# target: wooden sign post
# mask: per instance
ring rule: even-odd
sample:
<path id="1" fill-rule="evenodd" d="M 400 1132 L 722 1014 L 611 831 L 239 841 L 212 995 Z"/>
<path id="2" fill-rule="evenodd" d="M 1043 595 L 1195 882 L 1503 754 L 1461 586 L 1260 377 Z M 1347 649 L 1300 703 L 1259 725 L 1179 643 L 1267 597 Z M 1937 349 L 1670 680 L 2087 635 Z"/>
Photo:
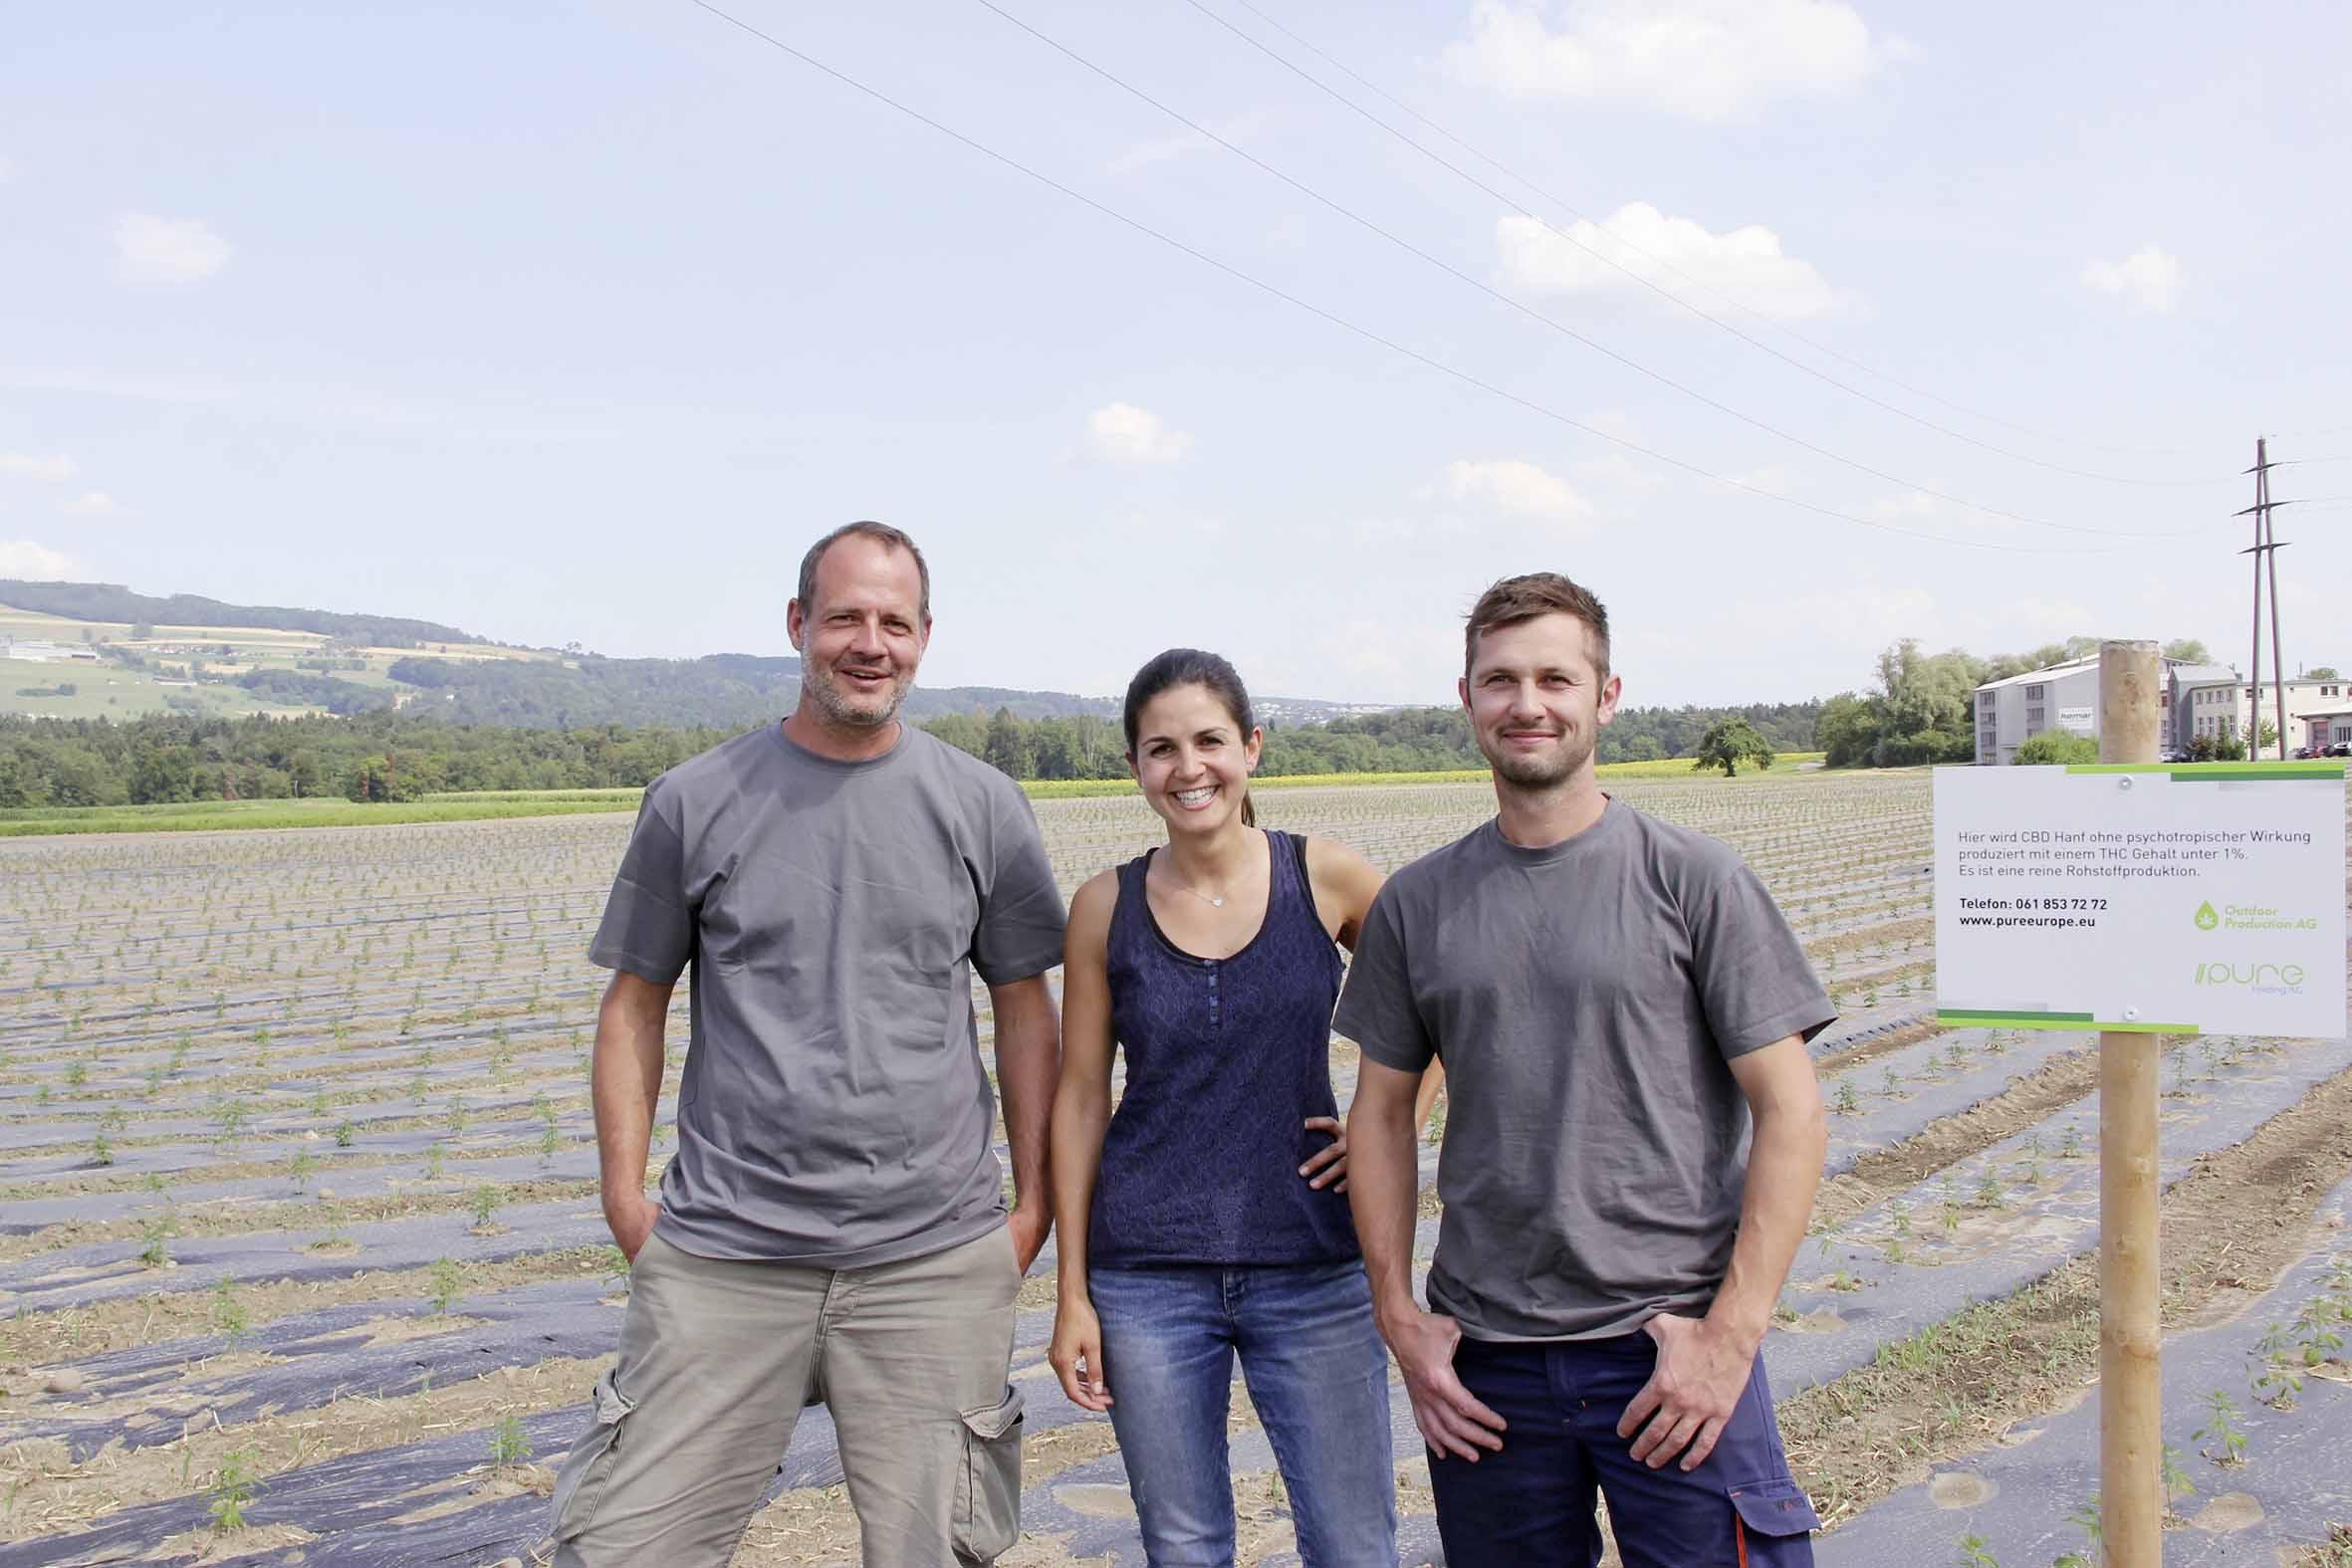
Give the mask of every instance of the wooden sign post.
<path id="1" fill-rule="evenodd" d="M 2205 1032 L 2340 1040 L 2348 1024 L 2344 984 L 2345 765 L 2341 762 L 2160 764 L 2161 662 L 2153 641 L 2104 641 L 2099 648 L 2099 763 L 2038 767 L 1942 767 L 1934 775 L 1938 1021 L 1952 1027 L 2096 1031 L 2099 1035 L 2101 1536 L 2112 1568 L 2159 1568 L 2163 1514 L 2160 1360 L 2158 1072 L 2163 1038 Z"/>
<path id="2" fill-rule="evenodd" d="M 2162 1561 L 2161 1528 L 2166 1503 L 2161 1476 L 2161 1435 L 2158 1133 L 2160 1034 L 2103 1030 L 2100 1034 L 2100 1406 L 2103 1541 L 2107 1562 L 2121 1568 L 2156 1568 Z M 2101 764 L 2157 763 L 2162 665 L 2155 641 L 2109 640 L 2100 645 Z"/>

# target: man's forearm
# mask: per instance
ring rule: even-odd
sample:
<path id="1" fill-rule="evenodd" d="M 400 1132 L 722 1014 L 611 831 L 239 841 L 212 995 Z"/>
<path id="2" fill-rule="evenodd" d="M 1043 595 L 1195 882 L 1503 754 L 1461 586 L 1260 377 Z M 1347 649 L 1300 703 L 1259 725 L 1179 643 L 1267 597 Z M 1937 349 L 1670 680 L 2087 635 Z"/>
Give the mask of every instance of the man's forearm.
<path id="1" fill-rule="evenodd" d="M 607 1203 L 619 1195 L 642 1196 L 650 1145 L 650 1135 L 663 1072 L 665 1010 L 608 999 L 599 1011 L 591 1068 L 591 1097 L 599 1152 L 601 1193 Z"/>
<path id="2" fill-rule="evenodd" d="M 1710 1320 L 1735 1331 L 1752 1345 L 1761 1343 L 1808 1222 L 1826 1154 L 1825 1120 L 1816 1106 L 1808 1113 L 1800 1109 L 1783 1110 L 1757 1117 L 1739 1231 L 1726 1279 L 1708 1315 Z"/>
<path id="3" fill-rule="evenodd" d="M 1059 1016 L 1042 976 L 993 999 L 996 1011 L 996 1065 L 1018 1203 L 1051 1206 L 1048 1182 L 1050 1126 L 1060 1058 Z"/>
<path id="4" fill-rule="evenodd" d="M 1411 1280 L 1418 1170 L 1412 1095 L 1371 1092 L 1361 1082 L 1348 1118 L 1348 1196 L 1377 1315 L 1384 1319 L 1416 1309 Z"/>

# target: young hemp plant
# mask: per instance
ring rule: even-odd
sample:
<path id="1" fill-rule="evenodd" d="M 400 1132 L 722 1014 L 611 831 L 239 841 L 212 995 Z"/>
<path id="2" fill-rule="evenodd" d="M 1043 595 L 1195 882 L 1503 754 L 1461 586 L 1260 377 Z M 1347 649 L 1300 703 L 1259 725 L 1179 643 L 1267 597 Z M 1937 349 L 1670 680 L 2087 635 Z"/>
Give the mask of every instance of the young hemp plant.
<path id="1" fill-rule="evenodd" d="M 2210 1460 L 2221 1467 L 2235 1467 L 2244 1464 L 2247 1446 L 2246 1436 L 2236 1424 L 2239 1409 L 2226 1390 L 2216 1389 L 2208 1396 L 2209 1414 L 2206 1425 L 2193 1434 L 2193 1440 L 2201 1444 L 2200 1452 Z"/>
<path id="2" fill-rule="evenodd" d="M 208 1509 L 219 1531 L 228 1532 L 243 1529 L 247 1523 L 244 1512 L 260 1488 L 255 1452 L 249 1448 L 239 1448 L 225 1455 L 211 1489 Z"/>

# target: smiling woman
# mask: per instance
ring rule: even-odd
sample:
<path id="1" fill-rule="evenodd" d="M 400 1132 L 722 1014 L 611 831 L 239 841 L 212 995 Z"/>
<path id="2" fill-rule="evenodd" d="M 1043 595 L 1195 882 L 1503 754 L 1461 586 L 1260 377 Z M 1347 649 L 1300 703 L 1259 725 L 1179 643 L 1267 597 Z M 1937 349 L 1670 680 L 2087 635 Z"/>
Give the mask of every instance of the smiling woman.
<path id="1" fill-rule="evenodd" d="M 1232 1364 L 1240 1358 L 1295 1507 L 1299 1549 L 1307 1562 L 1394 1562 L 1396 1549 L 1384 1362 L 1346 1201 L 1346 1143 L 1330 1080 L 1330 1019 L 1342 970 L 1335 943 L 1352 948 L 1381 877 L 1353 848 L 1255 827 L 1248 786 L 1264 741 L 1240 676 L 1218 655 L 1179 647 L 1153 658 L 1130 682 L 1122 712 L 1130 768 L 1168 842 L 1088 881 L 1072 901 L 1064 968 L 1063 1071 L 1054 1110 L 1052 1167 L 1060 1243 L 1057 1320 L 1050 1358 L 1073 1404 L 1110 1415 L 1127 1467 L 1149 1560 L 1233 1559 L 1236 1531 L 1226 1438 Z M 1109 1099 L 1113 1054 L 1126 1053 L 1125 1093 L 1114 1116 Z"/>

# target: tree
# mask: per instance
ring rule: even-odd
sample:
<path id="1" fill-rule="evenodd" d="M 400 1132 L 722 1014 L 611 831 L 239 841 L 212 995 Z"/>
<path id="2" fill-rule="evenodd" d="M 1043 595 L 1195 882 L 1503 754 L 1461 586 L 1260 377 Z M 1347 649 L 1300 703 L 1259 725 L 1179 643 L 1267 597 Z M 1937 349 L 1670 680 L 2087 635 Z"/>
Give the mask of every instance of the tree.
<path id="1" fill-rule="evenodd" d="M 2020 767 L 2098 763 L 2098 745 L 2089 738 L 2062 731 L 2044 731 L 2027 738 L 2016 750 L 2012 762 Z"/>
<path id="2" fill-rule="evenodd" d="M 1775 759 L 1772 749 L 1745 718 L 1727 718 L 1711 726 L 1702 738 L 1693 770 L 1721 768 L 1727 778 L 1736 776 L 1740 761 L 1754 759 L 1762 770 L 1769 770 Z"/>
<path id="3" fill-rule="evenodd" d="M 2302 679 L 2330 681 L 2338 680 L 2342 678 L 2334 666 L 2320 666 L 2311 668 L 2303 673 Z"/>
<path id="4" fill-rule="evenodd" d="M 144 621 L 137 621 L 130 626 L 128 634 L 130 639 L 143 641 L 154 638 L 154 629 L 151 623 Z"/>
<path id="5" fill-rule="evenodd" d="M 2201 640 L 2190 638 L 2172 640 L 2164 644 L 2161 651 L 2164 658 L 2195 664 L 2209 664 L 2213 662 L 2208 648 Z"/>
<path id="6" fill-rule="evenodd" d="M 189 801 L 196 798 L 194 750 L 188 747 L 147 745 L 140 748 L 134 759 L 128 784 L 129 798 L 134 803 L 156 803 Z"/>
<path id="7" fill-rule="evenodd" d="M 1846 691 L 1830 698 L 1822 704 L 1815 728 L 1817 745 L 1825 752 L 1824 766 L 1834 769 L 1869 765 L 1881 735 L 1883 711 L 1877 700 Z"/>
<path id="8" fill-rule="evenodd" d="M 1032 750 L 1023 726 L 1007 707 L 1000 707 L 989 723 L 983 759 L 1016 781 L 1031 777 L 1033 766 Z"/>
<path id="9" fill-rule="evenodd" d="M 1974 692 L 1987 679 L 1987 663 L 1959 649 L 1933 655 L 1921 654 L 1917 639 L 1902 639 L 1879 656 L 1879 704 L 1883 722 L 1870 761 L 1878 767 L 1912 766 L 1942 762 L 1965 762 L 1974 758 Z"/>

